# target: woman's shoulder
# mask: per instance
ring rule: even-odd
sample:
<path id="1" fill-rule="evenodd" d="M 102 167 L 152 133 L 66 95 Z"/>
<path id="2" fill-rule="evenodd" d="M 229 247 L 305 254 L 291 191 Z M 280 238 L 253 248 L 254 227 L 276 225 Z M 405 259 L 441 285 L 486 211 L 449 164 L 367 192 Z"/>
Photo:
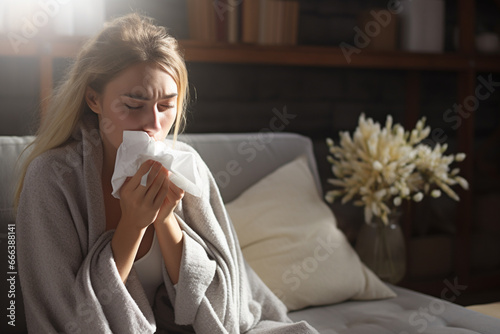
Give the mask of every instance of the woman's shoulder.
<path id="1" fill-rule="evenodd" d="M 34 179 L 46 182 L 53 179 L 62 180 L 66 179 L 65 174 L 73 170 L 81 158 L 81 156 L 76 153 L 76 142 L 70 142 L 59 147 L 48 150 L 42 153 L 35 158 L 33 160 L 28 166 L 26 176 L 26 181 L 31 181 Z"/>

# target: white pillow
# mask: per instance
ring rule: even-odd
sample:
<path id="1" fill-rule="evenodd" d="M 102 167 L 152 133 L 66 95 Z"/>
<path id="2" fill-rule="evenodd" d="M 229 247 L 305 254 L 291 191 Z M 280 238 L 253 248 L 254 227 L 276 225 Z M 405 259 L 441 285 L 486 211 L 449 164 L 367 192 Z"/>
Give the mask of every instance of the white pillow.
<path id="1" fill-rule="evenodd" d="M 300 309 L 309 306 L 337 303 L 349 299 L 364 300 L 396 297 L 395 293 L 383 283 L 362 263 L 342 232 L 337 227 L 334 215 L 319 194 L 308 166 L 306 156 L 302 156 L 278 169 L 255 184 L 226 206 L 236 230 L 244 257 L 269 288 L 284 302 L 289 311 Z"/>

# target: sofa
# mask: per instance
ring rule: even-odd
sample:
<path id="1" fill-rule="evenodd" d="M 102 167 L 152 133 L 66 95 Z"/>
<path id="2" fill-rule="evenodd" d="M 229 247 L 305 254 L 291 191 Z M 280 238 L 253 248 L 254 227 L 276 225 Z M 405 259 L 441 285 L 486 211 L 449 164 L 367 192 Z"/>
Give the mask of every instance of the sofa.
<path id="1" fill-rule="evenodd" d="M 289 312 L 290 318 L 296 321 L 306 320 L 321 333 L 395 333 L 399 334 L 420 333 L 472 333 L 495 334 L 500 333 L 500 320 L 465 308 L 452 303 L 454 295 L 460 293 L 461 286 L 457 280 L 443 282 L 443 300 L 384 283 L 380 283 L 396 294 L 389 298 L 367 298 L 360 300 L 348 299 L 328 304 L 302 306 Z M 322 198 L 321 182 L 318 174 L 311 140 L 301 135 L 289 133 L 242 133 L 238 134 L 182 134 L 180 140 L 188 143 L 200 154 L 212 172 L 219 186 L 224 201 L 230 205 L 249 189 L 272 173 L 299 157 L 304 158 L 312 177 L 311 181 L 318 197 Z M 4 275 L 0 284 L 4 312 L 0 326 L 0 333 L 24 333 L 26 329 L 24 321 L 22 299 L 17 272 L 16 260 L 10 247 L 15 244 L 15 222 L 12 209 L 12 196 L 17 174 L 16 162 L 21 151 L 33 138 L 5 136 L 0 138 L 0 246 L 2 251 L 1 266 Z M 336 284 L 325 279 L 321 284 Z M 15 327 L 7 324 L 15 319 Z M 326 266 L 326 263 L 319 263 L 318 272 L 321 266 Z"/>

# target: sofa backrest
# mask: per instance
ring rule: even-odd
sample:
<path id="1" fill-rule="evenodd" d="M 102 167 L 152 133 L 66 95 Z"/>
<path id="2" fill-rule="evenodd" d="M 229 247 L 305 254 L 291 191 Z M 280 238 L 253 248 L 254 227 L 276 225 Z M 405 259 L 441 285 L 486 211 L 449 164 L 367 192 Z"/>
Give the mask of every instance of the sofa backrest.
<path id="1" fill-rule="evenodd" d="M 197 150 L 212 172 L 219 186 L 222 196 L 226 202 L 233 200 L 246 189 L 279 167 L 301 155 L 306 155 L 317 185 L 318 191 L 321 195 L 321 184 L 318 174 L 311 140 L 304 136 L 291 133 L 239 133 L 237 134 L 184 134 L 179 136 L 179 140 L 187 143 Z M 5 241 L 7 225 L 14 222 L 12 207 L 14 191 L 18 177 L 19 168 L 17 168 L 19 154 L 34 138 L 30 136 L 21 137 L 9 136 L 0 136 L 0 246 Z"/>
<path id="2" fill-rule="evenodd" d="M 314 156 L 312 141 L 307 137 L 292 133 L 270 133 L 211 134 L 183 134 L 179 136 L 179 140 L 187 143 L 197 150 L 212 172 L 219 186 L 222 196 L 226 202 L 231 201 L 253 184 L 279 167 L 301 155 L 306 155 L 319 192 L 321 195 L 321 185 Z M 11 136 L 0 136 L 0 237 L 3 236 L 5 225 L 13 222 L 14 218 L 12 214 L 13 195 L 19 171 L 16 167 L 20 153 L 34 138 L 30 136 L 19 137 Z"/>
<path id="3" fill-rule="evenodd" d="M 318 190 L 321 196 L 321 184 L 313 151 L 312 141 L 307 137 L 292 133 L 276 133 L 269 132 L 265 133 L 212 134 L 184 134 L 180 136 L 179 140 L 187 143 L 197 150 L 215 177 L 223 198 L 226 203 L 231 201 L 249 187 L 279 167 L 291 161 L 302 154 L 307 156 L 310 169 L 314 176 Z"/>
<path id="4" fill-rule="evenodd" d="M 23 149 L 33 140 L 33 137 L 0 136 L 0 221 L 3 225 L 15 222 L 12 213 L 13 197 L 18 176 L 18 168 L 15 167 L 18 162 L 18 158 Z M 0 233 L 4 233 L 4 231 L 0 229 Z"/>
<path id="5" fill-rule="evenodd" d="M 17 273 L 17 257 L 14 261 L 9 263 L 9 256 L 16 255 L 7 247 L 15 244 L 15 229 L 11 227 L 15 222 L 13 211 L 13 198 L 19 170 L 16 166 L 20 154 L 27 144 L 33 140 L 33 137 L 28 137 L 0 136 L 0 266 L 3 270 L 2 278 L 0 281 L 0 295 L 3 301 L 2 306 L 9 307 L 11 301 L 15 301 L 15 327 L 8 324 L 13 318 L 4 318 L 0 326 L 0 332 L 17 333 L 26 333 L 26 327 L 23 309 L 23 305 L 18 276 L 6 273 Z M 11 276 L 15 276 L 16 280 L 15 285 L 11 285 L 6 279 Z M 11 311 L 9 311 L 8 315 L 11 315 Z M 13 262 L 14 266 L 10 267 Z"/>

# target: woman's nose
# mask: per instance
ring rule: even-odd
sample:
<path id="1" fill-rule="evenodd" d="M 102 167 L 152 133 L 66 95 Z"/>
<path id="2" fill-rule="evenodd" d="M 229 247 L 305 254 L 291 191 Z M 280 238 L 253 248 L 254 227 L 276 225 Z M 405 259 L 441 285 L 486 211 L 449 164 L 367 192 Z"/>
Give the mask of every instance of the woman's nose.
<path id="1" fill-rule="evenodd" d="M 156 105 L 148 109 L 147 113 L 144 126 L 144 131 L 148 132 L 151 136 L 155 134 L 157 132 L 161 130 L 160 115 L 159 111 L 157 109 Z"/>

